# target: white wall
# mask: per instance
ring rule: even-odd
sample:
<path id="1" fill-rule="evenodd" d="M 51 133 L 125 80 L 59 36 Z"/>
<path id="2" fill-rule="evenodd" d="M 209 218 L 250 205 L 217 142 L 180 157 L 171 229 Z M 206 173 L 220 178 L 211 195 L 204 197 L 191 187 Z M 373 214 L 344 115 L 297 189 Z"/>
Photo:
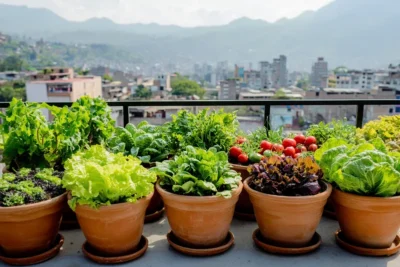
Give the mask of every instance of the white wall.
<path id="1" fill-rule="evenodd" d="M 47 89 L 47 88 L 46 84 L 36 83 L 29 83 L 29 81 L 26 85 L 26 87 L 27 101 L 34 102 L 48 102 Z"/>

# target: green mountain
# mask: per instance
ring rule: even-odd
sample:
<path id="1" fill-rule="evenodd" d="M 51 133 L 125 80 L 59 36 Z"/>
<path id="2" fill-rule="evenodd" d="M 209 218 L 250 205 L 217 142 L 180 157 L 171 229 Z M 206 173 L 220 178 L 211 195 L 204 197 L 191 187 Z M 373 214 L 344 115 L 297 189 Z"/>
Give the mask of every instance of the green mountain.
<path id="1" fill-rule="evenodd" d="M 400 14 L 400 0 L 337 0 L 314 12 L 308 11 L 293 19 L 282 19 L 274 23 L 243 18 L 222 26 L 189 28 L 151 24 L 117 24 L 107 19 L 92 19 L 82 22 L 74 22 L 68 21 L 45 9 L 36 9 L 23 7 L 0 5 L 0 31 L 12 34 L 24 35 L 47 40 L 73 44 L 80 43 L 113 45 L 132 52 L 151 62 L 187 62 L 228 60 L 232 62 L 242 62 L 268 60 L 280 54 L 288 55 L 288 65 L 291 70 L 310 70 L 312 62 L 319 56 L 324 56 L 332 67 L 342 65 L 354 68 L 382 67 L 393 61 L 400 59 L 398 52 L 400 45 L 400 36 L 397 32 L 398 18 Z"/>

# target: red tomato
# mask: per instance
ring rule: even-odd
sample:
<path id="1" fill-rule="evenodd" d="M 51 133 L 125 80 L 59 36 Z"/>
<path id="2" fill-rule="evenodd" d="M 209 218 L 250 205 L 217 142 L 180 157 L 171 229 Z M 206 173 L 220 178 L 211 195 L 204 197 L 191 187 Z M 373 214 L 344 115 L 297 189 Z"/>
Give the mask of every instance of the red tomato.
<path id="1" fill-rule="evenodd" d="M 271 145 L 273 144 L 269 142 L 265 140 L 260 143 L 260 148 L 264 149 L 263 150 L 263 151 L 267 150 L 271 150 L 273 145 Z"/>
<path id="2" fill-rule="evenodd" d="M 304 146 L 301 147 L 301 152 L 307 152 L 307 148 Z"/>
<path id="3" fill-rule="evenodd" d="M 301 154 L 300 153 L 296 153 L 294 156 L 294 158 L 298 158 Z"/>
<path id="4" fill-rule="evenodd" d="M 238 137 L 237 141 L 235 141 L 239 144 L 242 144 L 247 141 L 247 139 L 242 137 Z"/>
<path id="5" fill-rule="evenodd" d="M 272 147 L 272 151 L 281 152 L 283 152 L 284 148 L 283 145 L 278 144 L 274 144 Z"/>
<path id="6" fill-rule="evenodd" d="M 319 147 L 315 144 L 311 144 L 308 148 L 309 151 L 313 151 L 313 152 L 317 150 L 318 148 Z"/>
<path id="7" fill-rule="evenodd" d="M 287 147 L 284 149 L 284 153 L 286 156 L 295 157 L 293 156 L 297 153 L 296 152 L 294 147 Z"/>
<path id="8" fill-rule="evenodd" d="M 233 158 L 237 158 L 242 152 L 242 149 L 238 147 L 234 146 L 235 147 L 231 147 L 229 151 L 230 156 L 235 157 Z"/>
<path id="9" fill-rule="evenodd" d="M 296 153 L 301 153 L 307 151 L 307 148 L 303 145 L 299 144 L 301 145 L 297 145 L 296 148 Z"/>
<path id="10" fill-rule="evenodd" d="M 238 161 L 243 164 L 246 164 L 248 161 L 248 156 L 245 154 L 240 154 L 238 157 Z"/>
<path id="11" fill-rule="evenodd" d="M 310 136 L 306 138 L 304 143 L 307 147 L 308 146 L 312 144 L 316 144 L 317 142 L 316 138 L 314 136 Z"/>
<path id="12" fill-rule="evenodd" d="M 306 137 L 304 135 L 300 134 L 296 136 L 295 135 L 294 139 L 297 143 L 298 144 L 304 144 Z"/>
<path id="13" fill-rule="evenodd" d="M 293 140 L 295 139 L 285 138 L 282 143 L 282 144 L 285 148 L 288 147 L 296 147 L 296 143 L 297 144 L 295 140 Z"/>

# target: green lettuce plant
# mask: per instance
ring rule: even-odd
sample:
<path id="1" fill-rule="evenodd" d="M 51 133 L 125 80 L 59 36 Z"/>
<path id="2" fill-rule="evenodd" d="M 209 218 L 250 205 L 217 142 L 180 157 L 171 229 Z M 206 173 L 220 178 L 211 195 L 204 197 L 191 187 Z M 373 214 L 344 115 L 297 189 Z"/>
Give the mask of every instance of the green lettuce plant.
<path id="1" fill-rule="evenodd" d="M 150 169 L 157 174 L 160 179 L 160 183 L 161 187 L 168 191 L 181 195 L 202 196 L 215 196 L 231 197 L 232 191 L 236 189 L 241 179 L 240 174 L 230 169 L 230 165 L 226 153 L 222 151 L 218 152 L 216 148 L 211 148 L 208 150 L 188 146 L 179 156 L 175 156 L 174 160 L 169 160 L 157 163 L 156 167 Z"/>
<path id="2" fill-rule="evenodd" d="M 76 204 L 84 205 L 88 205 L 94 208 L 97 208 L 102 205 L 108 205 L 126 202 L 134 202 L 139 199 L 145 197 L 153 192 L 155 183 L 157 178 L 155 173 L 151 172 L 142 166 L 140 160 L 132 156 L 125 156 L 121 153 L 116 154 L 109 152 L 102 145 L 94 145 L 87 150 L 76 153 L 69 159 L 65 163 L 65 173 L 62 182 L 63 187 L 67 190 L 71 192 L 72 198 L 69 202 L 70 207 L 75 210 Z"/>
<path id="3" fill-rule="evenodd" d="M 396 196 L 400 194 L 400 154 L 396 152 L 391 152 L 387 151 L 385 144 L 380 138 L 373 139 L 368 142 L 362 141 L 358 144 L 349 144 L 346 140 L 333 138 L 329 140 L 319 149 L 315 155 L 325 175 L 324 179 L 333 184 L 343 191 L 360 195 L 386 197 Z"/>
<path id="4" fill-rule="evenodd" d="M 167 124 L 168 133 L 172 139 L 172 148 L 179 151 L 183 150 L 188 146 L 193 146 L 207 149 L 214 147 L 221 151 L 228 151 L 231 146 L 235 143 L 239 125 L 237 118 L 235 113 L 226 113 L 222 110 L 209 112 L 209 109 L 205 109 L 196 114 L 194 114 L 184 110 L 179 111 L 177 115 L 173 117 L 172 122 Z"/>
<path id="5" fill-rule="evenodd" d="M 170 147 L 169 136 L 167 135 L 164 127 L 151 125 L 146 121 L 142 121 L 136 126 L 130 123 L 127 124 L 125 128 L 121 127 L 116 127 L 114 136 L 107 141 L 107 145 L 112 152 L 116 153 L 120 152 L 126 155 L 131 155 L 139 158 L 142 162 L 147 163 L 161 161 L 167 159 L 170 154 Z"/>

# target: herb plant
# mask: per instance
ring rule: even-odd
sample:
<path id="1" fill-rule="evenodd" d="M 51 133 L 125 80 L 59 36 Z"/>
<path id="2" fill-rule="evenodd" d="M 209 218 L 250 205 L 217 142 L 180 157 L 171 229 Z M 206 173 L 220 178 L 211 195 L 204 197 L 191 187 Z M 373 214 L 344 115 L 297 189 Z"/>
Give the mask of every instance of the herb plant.
<path id="1" fill-rule="evenodd" d="M 396 152 L 389 152 L 386 148 L 384 143 L 379 137 L 368 142 L 362 142 L 356 145 L 348 143 L 347 140 L 339 140 L 334 138 L 329 140 L 317 151 L 321 167 L 325 174 L 325 180 L 333 184 L 343 191 L 360 195 L 386 197 L 396 196 L 400 194 L 400 153 Z"/>
<path id="2" fill-rule="evenodd" d="M 18 173 L 4 173 L 0 179 L 0 207 L 8 207 L 35 203 L 47 200 L 59 196 L 65 192 L 61 185 L 62 172 L 55 171 L 52 169 L 33 170 L 25 168 L 22 168 Z"/>
<path id="3" fill-rule="evenodd" d="M 69 202 L 70 207 L 75 210 L 76 204 L 87 205 L 96 208 L 102 205 L 109 205 L 117 203 L 130 202 L 134 202 L 139 199 L 148 195 L 154 190 L 154 184 L 157 178 L 155 174 L 143 167 L 140 160 L 132 156 L 125 156 L 121 153 L 116 154 L 108 152 L 102 145 L 95 145 L 86 150 L 82 151 L 75 154 L 65 162 L 65 173 L 62 181 L 63 187 L 71 192 L 72 198 Z"/>
<path id="4" fill-rule="evenodd" d="M 356 139 L 356 127 L 347 123 L 345 120 L 334 120 L 328 123 L 321 122 L 315 125 L 311 125 L 307 132 L 307 136 L 314 136 L 317 141 L 317 145 L 320 146 L 324 143 L 331 138 L 336 138 L 348 140 L 350 143 L 354 143 Z"/>
<path id="5" fill-rule="evenodd" d="M 166 133 L 164 127 L 160 126 L 149 125 L 146 121 L 143 121 L 136 126 L 131 123 L 127 124 L 125 128 L 121 127 L 117 127 L 114 135 L 107 144 L 111 151 L 115 153 L 120 152 L 126 155 L 131 155 L 139 158 L 142 162 L 146 163 L 160 161 L 167 159 L 170 154 L 170 149 L 169 138 Z"/>
<path id="6" fill-rule="evenodd" d="M 209 112 L 207 108 L 196 114 L 194 114 L 184 110 L 179 111 L 177 115 L 173 117 L 173 121 L 167 124 L 168 132 L 172 139 L 172 147 L 176 150 L 184 150 L 185 147 L 192 146 L 208 149 L 212 147 L 216 147 L 219 150 L 227 152 L 236 140 L 236 134 L 238 130 L 239 124 L 235 113 L 226 113 L 222 110 Z"/>
<path id="7" fill-rule="evenodd" d="M 155 172 L 160 179 L 160 183 L 161 187 L 168 191 L 181 195 L 202 196 L 218 196 L 231 197 L 232 191 L 236 189 L 241 179 L 239 174 L 230 169 L 226 153 L 222 151 L 218 152 L 216 148 L 211 148 L 208 150 L 189 146 L 182 153 L 173 160 L 169 160 L 159 163 L 151 170 Z"/>
<path id="8" fill-rule="evenodd" d="M 321 185 L 319 183 L 323 176 L 323 172 L 316 162 L 311 156 L 305 157 L 300 157 L 296 159 L 291 157 L 287 157 L 283 158 L 274 154 L 273 156 L 263 159 L 260 163 L 249 166 L 249 171 L 252 175 L 249 185 L 254 190 L 268 194 L 288 196 L 300 196 L 315 195 L 321 192 Z"/>

